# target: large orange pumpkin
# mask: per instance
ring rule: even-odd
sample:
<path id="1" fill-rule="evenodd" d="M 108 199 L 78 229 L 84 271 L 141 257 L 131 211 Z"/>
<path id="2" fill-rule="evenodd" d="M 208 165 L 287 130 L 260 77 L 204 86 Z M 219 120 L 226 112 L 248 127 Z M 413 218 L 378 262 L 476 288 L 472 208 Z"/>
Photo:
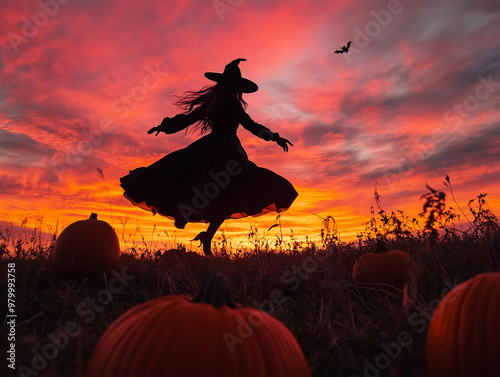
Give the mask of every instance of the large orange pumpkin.
<path id="1" fill-rule="evenodd" d="M 354 282 L 361 284 L 385 284 L 399 289 L 403 289 L 405 285 L 413 281 L 417 274 L 418 270 L 417 265 L 413 258 L 408 254 L 399 250 L 387 251 L 385 244 L 381 240 L 378 244 L 377 251 L 373 253 L 367 253 L 361 256 L 357 259 L 353 268 L 352 278 Z"/>
<path id="2" fill-rule="evenodd" d="M 428 328 L 426 342 L 426 361 L 428 377 L 468 377 L 472 376 L 489 377 L 500 377 L 500 322 L 498 318 L 500 311 L 500 272 L 480 274 L 457 286 L 445 295 L 435 310 Z"/>
<path id="3" fill-rule="evenodd" d="M 60 278 L 71 278 L 78 279 L 96 274 L 103 271 L 108 271 L 118 266 L 120 257 L 120 247 L 118 238 L 113 228 L 106 222 L 97 219 L 97 214 L 92 213 L 89 219 L 76 221 L 65 228 L 58 237 L 52 251 L 52 260 L 54 271 Z"/>
<path id="4" fill-rule="evenodd" d="M 156 377 L 161 376 L 246 377 L 301 377 L 310 376 L 310 371 L 301 349 L 292 333 L 279 321 L 266 313 L 250 307 L 242 307 L 233 303 L 230 297 L 226 278 L 214 273 L 205 281 L 194 298 L 185 295 L 165 297 L 145 302 L 127 311 L 114 322 L 102 336 L 94 350 L 86 369 L 85 377 Z"/>

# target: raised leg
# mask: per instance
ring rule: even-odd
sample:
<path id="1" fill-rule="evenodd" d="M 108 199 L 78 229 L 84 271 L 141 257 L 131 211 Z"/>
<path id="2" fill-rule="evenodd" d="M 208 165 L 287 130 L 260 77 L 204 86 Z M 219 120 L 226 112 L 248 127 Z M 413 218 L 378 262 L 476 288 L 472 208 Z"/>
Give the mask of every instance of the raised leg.
<path id="1" fill-rule="evenodd" d="M 219 228 L 223 224 L 224 219 L 219 220 L 214 220 L 210 222 L 207 231 L 201 232 L 192 240 L 196 240 L 200 241 L 200 247 L 202 244 L 204 253 L 208 256 L 212 256 L 213 254 L 211 250 L 211 244 L 213 237 Z"/>
<path id="2" fill-rule="evenodd" d="M 224 221 L 224 219 L 218 219 L 210 222 L 208 228 L 206 232 L 206 242 L 203 243 L 203 249 L 205 254 L 208 255 L 213 255 L 212 251 L 211 250 L 211 242 L 215 234 Z"/>

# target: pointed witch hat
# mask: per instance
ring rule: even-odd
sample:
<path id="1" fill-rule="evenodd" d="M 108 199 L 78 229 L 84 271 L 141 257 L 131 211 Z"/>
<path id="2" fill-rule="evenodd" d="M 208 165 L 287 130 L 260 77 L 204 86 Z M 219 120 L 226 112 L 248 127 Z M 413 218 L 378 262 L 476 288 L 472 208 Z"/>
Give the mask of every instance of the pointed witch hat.
<path id="1" fill-rule="evenodd" d="M 234 60 L 226 65 L 223 73 L 207 72 L 203 75 L 207 78 L 213 81 L 220 83 L 236 83 L 241 85 L 242 92 L 246 93 L 250 93 L 254 92 L 258 90 L 258 86 L 252 81 L 242 77 L 240 69 L 238 65 L 240 61 L 246 61 L 246 59 L 240 58 Z"/>

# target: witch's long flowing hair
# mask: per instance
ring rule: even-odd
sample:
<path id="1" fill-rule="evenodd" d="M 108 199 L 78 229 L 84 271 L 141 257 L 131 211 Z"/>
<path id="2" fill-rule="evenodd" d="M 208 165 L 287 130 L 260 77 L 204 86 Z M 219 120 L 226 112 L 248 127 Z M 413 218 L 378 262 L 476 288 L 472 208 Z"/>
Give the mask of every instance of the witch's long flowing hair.
<path id="1" fill-rule="evenodd" d="M 198 91 L 187 91 L 181 96 L 175 96 L 179 99 L 174 103 L 183 109 L 185 113 L 189 113 L 194 110 L 201 111 L 201 117 L 199 121 L 192 125 L 194 130 L 200 130 L 201 135 L 202 134 L 209 131 L 212 129 L 212 122 L 213 116 L 224 102 L 229 97 L 236 91 L 231 87 L 226 84 L 218 83 L 209 87 L 204 87 Z M 238 90 L 236 96 L 245 109 L 247 104 L 242 97 L 242 92 Z"/>

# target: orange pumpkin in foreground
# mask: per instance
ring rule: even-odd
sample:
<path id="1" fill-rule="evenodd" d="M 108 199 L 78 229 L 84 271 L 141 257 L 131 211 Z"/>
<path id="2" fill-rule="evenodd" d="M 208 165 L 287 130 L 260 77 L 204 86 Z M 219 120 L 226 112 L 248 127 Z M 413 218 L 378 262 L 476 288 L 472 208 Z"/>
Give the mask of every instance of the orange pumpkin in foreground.
<path id="1" fill-rule="evenodd" d="M 359 284 L 385 284 L 402 290 L 405 286 L 414 280 L 418 271 L 417 265 L 413 258 L 408 254 L 399 250 L 395 250 L 387 251 L 384 241 L 379 241 L 376 252 L 372 253 L 367 253 L 359 257 L 356 261 L 354 266 L 352 275 L 353 281 Z"/>
<path id="2" fill-rule="evenodd" d="M 205 281 L 194 298 L 185 295 L 165 297 L 145 302 L 127 311 L 112 324 L 102 336 L 94 350 L 86 370 L 85 377 L 155 377 L 162 376 L 245 377 L 303 377 L 310 376 L 310 371 L 301 349 L 292 333 L 279 321 L 266 313 L 250 307 L 241 307 L 231 302 L 227 279 L 217 274 L 213 274 Z"/>
<path id="3" fill-rule="evenodd" d="M 77 221 L 66 227 L 61 233 L 57 239 L 51 254 L 54 271 L 60 278 L 79 279 L 96 274 L 103 271 L 108 271 L 118 266 L 120 257 L 120 247 L 118 238 L 113 228 L 106 222 L 97 219 L 97 214 L 92 213 L 89 219 Z"/>
<path id="4" fill-rule="evenodd" d="M 435 310 L 432 317 L 428 328 L 426 340 L 426 359 L 427 373 L 429 377 L 496 377 L 500 376 L 500 322 L 498 318 L 500 311 L 500 272 L 480 274 L 458 285 L 445 295 Z"/>

